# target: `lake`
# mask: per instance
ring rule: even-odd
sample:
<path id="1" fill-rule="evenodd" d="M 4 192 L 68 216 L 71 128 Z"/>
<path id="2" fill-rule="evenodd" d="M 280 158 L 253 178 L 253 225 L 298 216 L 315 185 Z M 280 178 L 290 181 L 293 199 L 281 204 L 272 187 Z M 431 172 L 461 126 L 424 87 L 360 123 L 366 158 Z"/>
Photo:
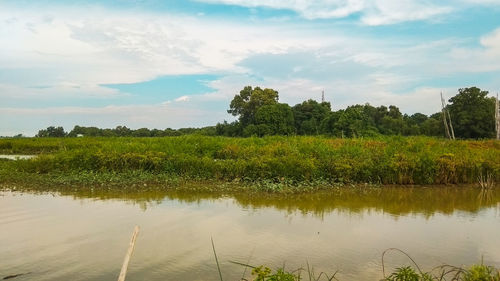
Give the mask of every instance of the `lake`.
<path id="1" fill-rule="evenodd" d="M 126 280 L 219 280 L 211 243 L 213 237 L 224 280 L 240 280 L 243 275 L 250 280 L 250 271 L 232 261 L 277 268 L 284 265 L 289 270 L 313 266 L 315 272 L 335 273 L 338 280 L 378 280 L 382 278 L 381 254 L 388 248 L 397 248 L 407 252 L 425 271 L 442 264 L 465 265 L 482 262 L 500 268 L 500 193 L 497 189 L 483 194 L 475 187 L 426 187 L 411 188 L 386 187 L 382 188 L 343 188 L 333 191 L 297 195 L 235 194 L 230 195 L 183 192 L 157 192 L 123 193 L 112 191 L 88 190 L 84 192 L 37 193 L 0 190 L 0 279 L 11 274 L 29 273 L 10 280 L 116 280 L 135 224 L 141 228 L 131 260 Z M 385 265 L 389 271 L 398 266 L 410 264 L 408 258 L 398 252 L 388 252 Z"/>

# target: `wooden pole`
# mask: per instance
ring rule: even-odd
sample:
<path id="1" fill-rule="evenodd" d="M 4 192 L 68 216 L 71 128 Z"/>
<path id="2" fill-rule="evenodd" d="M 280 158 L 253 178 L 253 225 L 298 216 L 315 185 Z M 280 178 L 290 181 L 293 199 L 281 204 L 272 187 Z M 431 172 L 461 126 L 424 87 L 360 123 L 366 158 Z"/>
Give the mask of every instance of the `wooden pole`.
<path id="1" fill-rule="evenodd" d="M 139 226 L 135 226 L 133 234 L 131 240 L 129 244 L 129 247 L 126 254 L 121 270 L 120 274 L 118 278 L 118 281 L 124 281 L 126 276 L 127 271 L 129 262 L 134 249 L 136 239 L 138 235 L 139 231 Z"/>
<path id="2" fill-rule="evenodd" d="M 500 108 L 498 94 L 497 92 L 496 99 L 495 113 L 496 131 L 496 139 L 499 140 L 500 140 Z"/>
<path id="3" fill-rule="evenodd" d="M 441 97 L 442 109 L 442 114 L 444 126 L 446 135 L 449 138 L 447 139 L 451 139 L 451 137 L 449 129 L 446 115 L 445 110 L 445 101 L 444 101 L 442 92 L 440 93 Z"/>
<path id="4" fill-rule="evenodd" d="M 449 125 L 451 133 L 451 136 L 454 141 L 455 139 L 454 130 L 452 124 L 451 117 L 449 113 L 449 110 L 446 110 L 446 112 L 448 116 Z"/>

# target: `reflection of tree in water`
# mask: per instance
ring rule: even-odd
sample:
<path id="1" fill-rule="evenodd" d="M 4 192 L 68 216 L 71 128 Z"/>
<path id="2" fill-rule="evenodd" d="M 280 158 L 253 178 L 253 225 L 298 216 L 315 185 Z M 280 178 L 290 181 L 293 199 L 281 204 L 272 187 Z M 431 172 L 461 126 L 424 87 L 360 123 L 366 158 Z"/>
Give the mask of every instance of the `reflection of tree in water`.
<path id="1" fill-rule="evenodd" d="M 381 188 L 341 188 L 334 192 L 326 192 L 288 196 L 284 197 L 277 195 L 256 198 L 234 195 L 241 206 L 258 208 L 265 207 L 272 207 L 290 212 L 299 210 L 303 213 L 310 213 L 320 216 L 333 211 L 343 211 L 353 213 L 359 213 L 363 211 L 373 209 L 395 215 L 416 214 L 422 214 L 429 217 L 436 213 L 450 214 L 458 210 L 476 213 L 483 208 L 493 206 L 500 201 L 500 193 L 496 190 L 489 190 L 488 200 L 477 200 L 481 190 L 469 187 L 433 187 L 429 188 L 421 187 L 412 188 L 402 187 L 385 187 Z"/>
<path id="2" fill-rule="evenodd" d="M 304 214 L 312 214 L 320 217 L 327 213 L 338 211 L 353 213 L 361 213 L 367 210 L 375 210 L 395 215 L 416 214 L 422 214 L 429 217 L 436 213 L 450 214 L 457 210 L 475 213 L 484 208 L 493 207 L 500 202 L 500 192 L 496 189 L 484 189 L 460 186 L 446 187 L 393 187 L 371 188 L 362 187 L 356 188 L 340 188 L 309 193 L 295 194 L 281 194 L 246 192 L 218 192 L 196 189 L 176 189 L 166 190 L 154 187 L 130 190 L 113 188 L 61 189 L 57 193 L 66 196 L 71 196 L 76 199 L 116 200 L 138 205 L 142 210 L 146 210 L 150 207 L 161 204 L 165 199 L 190 204 L 199 204 L 205 201 L 212 201 L 227 198 L 234 198 L 235 202 L 242 207 L 250 209 L 273 208 L 291 213 L 300 212 Z M 36 193 L 45 191 L 33 191 Z"/>

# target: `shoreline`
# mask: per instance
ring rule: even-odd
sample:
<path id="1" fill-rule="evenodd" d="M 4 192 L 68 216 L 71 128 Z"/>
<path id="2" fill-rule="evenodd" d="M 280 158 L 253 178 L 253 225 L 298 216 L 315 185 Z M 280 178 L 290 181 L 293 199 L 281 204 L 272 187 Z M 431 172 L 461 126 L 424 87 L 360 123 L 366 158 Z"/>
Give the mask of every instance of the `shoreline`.
<path id="1" fill-rule="evenodd" d="M 149 184 L 170 186 L 188 182 L 214 183 L 218 185 L 243 185 L 272 192 L 284 189 L 296 189 L 305 191 L 349 185 L 375 186 L 396 185 L 413 186 L 459 184 L 476 184 L 481 180 L 490 179 L 494 182 L 500 182 L 500 142 L 490 140 L 480 141 L 453 141 L 424 137 L 391 137 L 368 139 L 341 139 L 321 137 L 298 137 L 232 138 L 196 136 L 157 138 L 118 138 L 0 139 L 0 152 L 7 154 L 38 155 L 31 159 L 8 160 L 0 158 L 0 182 L 15 182 L 44 185 L 112 185 Z"/>
<path id="2" fill-rule="evenodd" d="M 245 181 L 229 181 L 209 179 L 195 179 L 163 174 L 155 174 L 139 172 L 123 173 L 69 173 L 63 174 L 59 173 L 37 174 L 17 172 L 7 174 L 0 174 L 0 191 L 14 187 L 29 190 L 51 191 L 68 190 L 82 191 L 90 189 L 128 192 L 155 191 L 185 191 L 219 193 L 249 193 L 278 194 L 296 194 L 335 191 L 341 189 L 358 189 L 415 188 L 474 188 L 481 189 L 479 184 L 402 184 L 343 183 L 320 180 L 310 181 L 267 180 Z"/>

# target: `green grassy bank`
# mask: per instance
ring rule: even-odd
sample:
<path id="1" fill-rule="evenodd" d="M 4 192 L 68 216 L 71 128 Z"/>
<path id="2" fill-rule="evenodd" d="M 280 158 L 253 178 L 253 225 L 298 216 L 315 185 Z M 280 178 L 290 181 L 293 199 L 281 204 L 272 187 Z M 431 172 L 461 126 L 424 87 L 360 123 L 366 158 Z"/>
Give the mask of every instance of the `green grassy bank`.
<path id="1" fill-rule="evenodd" d="M 178 137 L 148 138 L 48 138 L 0 139 L 0 154 L 38 154 L 35 159 L 14 161 L 0 160 L 0 183 L 20 181 L 70 183 L 124 183 L 198 181 L 265 183 L 283 183 L 293 185 L 328 184 L 458 184 L 477 183 L 478 176 L 490 174 L 497 183 L 500 179 L 500 142 L 492 140 L 476 141 L 455 141 L 426 137 L 390 137 L 367 139 L 335 139 L 323 137 L 290 137 L 234 138 L 198 136 L 182 136 Z"/>

